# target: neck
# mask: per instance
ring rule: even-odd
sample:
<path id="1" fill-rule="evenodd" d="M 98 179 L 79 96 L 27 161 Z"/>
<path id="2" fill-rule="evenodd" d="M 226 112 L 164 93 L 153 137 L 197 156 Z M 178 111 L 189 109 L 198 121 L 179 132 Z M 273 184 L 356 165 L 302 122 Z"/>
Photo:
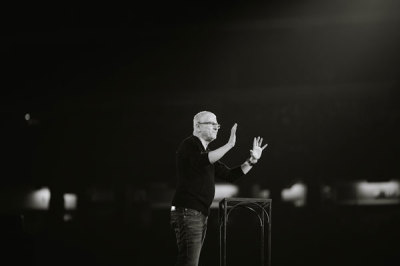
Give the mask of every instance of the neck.
<path id="1" fill-rule="evenodd" d="M 206 148 L 207 150 L 208 145 L 210 142 L 200 137 L 199 135 L 195 134 L 193 135 L 197 137 L 200 139 L 200 140 L 205 150 Z"/>

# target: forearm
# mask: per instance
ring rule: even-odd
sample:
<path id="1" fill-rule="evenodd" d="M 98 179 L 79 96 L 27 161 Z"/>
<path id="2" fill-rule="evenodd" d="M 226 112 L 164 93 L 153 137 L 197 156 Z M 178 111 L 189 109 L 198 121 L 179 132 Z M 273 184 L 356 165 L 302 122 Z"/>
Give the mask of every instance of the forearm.
<path id="1" fill-rule="evenodd" d="M 252 159 L 254 158 L 250 158 L 244 162 L 241 166 L 241 168 L 244 174 L 247 174 L 252 168 L 257 161 L 258 160 Z"/>
<path id="2" fill-rule="evenodd" d="M 209 160 L 212 164 L 221 159 L 229 150 L 233 148 L 233 146 L 228 143 L 215 150 L 209 152 L 208 155 Z"/>

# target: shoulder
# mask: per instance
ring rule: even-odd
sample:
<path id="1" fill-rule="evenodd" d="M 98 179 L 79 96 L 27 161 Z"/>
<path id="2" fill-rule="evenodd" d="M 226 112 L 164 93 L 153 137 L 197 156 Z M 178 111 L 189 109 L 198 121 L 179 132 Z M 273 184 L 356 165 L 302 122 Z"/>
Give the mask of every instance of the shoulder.
<path id="1" fill-rule="evenodd" d="M 179 151 L 190 150 L 194 150 L 198 149 L 201 150 L 201 148 L 199 145 L 200 141 L 197 137 L 192 135 L 184 139 L 180 144 L 178 148 L 178 153 Z"/>

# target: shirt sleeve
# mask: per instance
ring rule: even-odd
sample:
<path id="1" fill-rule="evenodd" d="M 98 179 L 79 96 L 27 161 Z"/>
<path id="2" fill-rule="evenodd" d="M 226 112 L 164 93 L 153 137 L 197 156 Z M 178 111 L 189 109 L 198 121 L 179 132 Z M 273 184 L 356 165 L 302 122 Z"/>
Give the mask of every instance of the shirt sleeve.
<path id="1" fill-rule="evenodd" d="M 233 167 L 235 168 L 230 168 L 220 161 L 218 161 L 214 163 L 215 168 L 215 172 L 216 178 L 218 178 L 226 181 L 232 183 L 234 182 L 244 175 L 243 170 L 242 172 L 241 166 Z"/>

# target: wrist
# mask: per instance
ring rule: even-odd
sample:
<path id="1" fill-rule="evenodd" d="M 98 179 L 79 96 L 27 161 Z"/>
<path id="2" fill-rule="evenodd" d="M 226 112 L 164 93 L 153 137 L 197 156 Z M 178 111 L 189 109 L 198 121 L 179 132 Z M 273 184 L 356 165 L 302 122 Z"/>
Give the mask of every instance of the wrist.
<path id="1" fill-rule="evenodd" d="M 226 144 L 229 149 L 231 149 L 236 145 L 230 142 L 229 142 Z"/>
<path id="2" fill-rule="evenodd" d="M 251 155 L 249 159 L 250 160 L 254 163 L 257 163 L 258 161 L 259 160 Z"/>
<path id="3" fill-rule="evenodd" d="M 250 166 L 254 166 L 257 162 L 258 160 L 255 159 L 251 157 L 248 159 L 247 158 L 247 162 Z"/>

